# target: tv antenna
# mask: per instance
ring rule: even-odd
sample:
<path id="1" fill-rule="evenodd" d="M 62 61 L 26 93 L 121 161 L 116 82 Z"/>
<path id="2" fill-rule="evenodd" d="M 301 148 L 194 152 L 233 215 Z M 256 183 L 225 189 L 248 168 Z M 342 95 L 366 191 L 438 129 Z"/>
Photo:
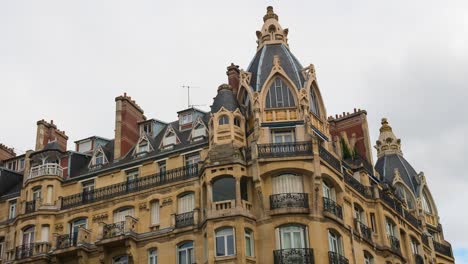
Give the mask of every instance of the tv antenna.
<path id="1" fill-rule="evenodd" d="M 201 88 L 196 86 L 183 85 L 180 87 L 188 89 L 187 90 L 187 105 L 189 109 L 191 106 L 195 106 L 193 105 L 191 105 L 190 102 L 190 89 L 195 88 L 195 89 L 197 88 Z"/>

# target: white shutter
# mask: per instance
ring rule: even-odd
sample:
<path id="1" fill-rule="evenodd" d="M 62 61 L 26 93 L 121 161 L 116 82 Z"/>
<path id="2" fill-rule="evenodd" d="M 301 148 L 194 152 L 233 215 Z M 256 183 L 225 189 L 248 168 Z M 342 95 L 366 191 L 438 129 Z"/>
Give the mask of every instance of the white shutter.
<path id="1" fill-rule="evenodd" d="M 194 207 L 194 194 L 192 193 L 190 193 L 179 198 L 178 201 L 178 212 L 179 214 L 193 211 Z"/>
<path id="2" fill-rule="evenodd" d="M 291 174 L 288 174 L 279 176 L 273 178 L 273 194 L 288 193 L 303 193 L 303 189 L 302 178 L 303 177 Z"/>
<path id="3" fill-rule="evenodd" d="M 159 209 L 160 209 L 159 205 L 159 201 L 153 201 L 151 204 L 151 224 L 154 225 L 160 224 L 159 223 L 160 219 L 159 218 Z"/>
<path id="4" fill-rule="evenodd" d="M 52 204 L 53 187 L 54 186 L 47 186 L 47 192 L 46 203 L 48 204 Z"/>
<path id="5" fill-rule="evenodd" d="M 44 242 L 48 242 L 49 238 L 49 233 L 50 227 L 47 225 L 43 225 L 41 229 L 41 241 Z"/>

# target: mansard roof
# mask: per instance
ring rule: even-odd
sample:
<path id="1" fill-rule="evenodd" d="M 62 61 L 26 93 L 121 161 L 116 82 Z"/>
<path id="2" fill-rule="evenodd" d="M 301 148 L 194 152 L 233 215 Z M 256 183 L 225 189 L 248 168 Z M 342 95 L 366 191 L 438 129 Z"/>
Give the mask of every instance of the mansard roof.
<path id="1" fill-rule="evenodd" d="M 380 174 L 382 181 L 392 185 L 395 177 L 395 169 L 397 169 L 403 182 L 408 186 L 417 198 L 418 190 L 417 172 L 411 165 L 402 155 L 396 154 L 389 154 L 383 156 L 379 158 L 375 166 L 376 171 Z"/>
<path id="2" fill-rule="evenodd" d="M 219 111 L 223 107 L 227 110 L 233 112 L 237 109 L 239 108 L 240 109 L 237 99 L 236 99 L 231 87 L 227 84 L 223 84 L 218 87 L 218 92 L 215 98 L 214 99 L 213 104 L 211 107 L 211 113 L 215 113 Z"/>
<path id="3" fill-rule="evenodd" d="M 21 190 L 23 176 L 20 174 L 16 172 L 0 167 L 0 198 L 4 197 L 8 197 L 17 194 L 19 194 L 20 188 Z"/>
<path id="4" fill-rule="evenodd" d="M 274 63 L 273 61 L 275 56 L 278 56 L 281 66 L 288 76 L 293 82 L 297 89 L 301 89 L 305 82 L 302 72 L 303 67 L 297 59 L 284 44 L 268 44 L 259 49 L 248 67 L 247 71 L 252 74 L 250 84 L 254 91 L 260 91 L 265 83 L 272 70 Z"/>

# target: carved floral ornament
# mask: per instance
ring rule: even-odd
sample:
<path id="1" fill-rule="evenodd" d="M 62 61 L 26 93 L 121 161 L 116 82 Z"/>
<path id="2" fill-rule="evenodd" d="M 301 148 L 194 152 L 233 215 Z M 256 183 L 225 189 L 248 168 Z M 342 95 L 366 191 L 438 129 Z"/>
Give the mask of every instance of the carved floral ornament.
<path id="1" fill-rule="evenodd" d="M 108 214 L 106 213 L 102 213 L 94 215 L 93 214 L 93 219 L 92 217 L 93 222 L 101 222 L 107 219 L 108 219 Z"/>

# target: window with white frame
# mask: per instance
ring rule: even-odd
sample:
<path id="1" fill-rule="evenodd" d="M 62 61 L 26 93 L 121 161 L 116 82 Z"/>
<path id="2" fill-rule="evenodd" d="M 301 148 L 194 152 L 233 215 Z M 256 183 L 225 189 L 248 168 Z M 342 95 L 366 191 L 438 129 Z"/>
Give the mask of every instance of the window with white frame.
<path id="1" fill-rule="evenodd" d="M 95 182 L 94 180 L 90 180 L 88 181 L 82 182 L 82 192 L 89 193 L 93 191 L 95 187 Z"/>
<path id="2" fill-rule="evenodd" d="M 48 225 L 42 225 L 41 228 L 41 242 L 49 242 L 49 238 L 50 226 Z"/>
<path id="3" fill-rule="evenodd" d="M 157 253 L 157 249 L 152 248 L 154 249 L 149 249 L 148 252 L 148 264 L 157 264 L 158 262 Z"/>
<path id="4" fill-rule="evenodd" d="M 14 219 L 16 216 L 16 208 L 17 204 L 16 200 L 13 200 L 9 202 L 9 217 L 7 218 L 11 219 Z"/>
<path id="5" fill-rule="evenodd" d="M 335 189 L 332 185 L 325 181 L 324 180 L 322 185 L 323 193 L 323 197 L 327 198 L 328 199 L 336 202 L 336 193 Z"/>
<path id="6" fill-rule="evenodd" d="M 165 135 L 163 139 L 163 146 L 174 145 L 176 144 L 176 137 L 177 139 L 175 132 L 172 130 L 168 130 L 168 131 Z"/>
<path id="7" fill-rule="evenodd" d="M 188 193 L 183 195 L 178 198 L 178 214 L 186 213 L 188 212 L 192 212 L 194 209 L 195 202 L 194 199 L 194 193 Z"/>
<path id="8" fill-rule="evenodd" d="M 105 163 L 105 161 L 104 154 L 102 152 L 98 152 L 95 157 L 94 161 L 94 165 L 101 165 Z"/>
<path id="9" fill-rule="evenodd" d="M 267 94 L 266 99 L 266 109 L 273 108 L 281 108 L 294 107 L 295 103 L 293 95 L 290 88 L 286 84 L 281 78 L 277 77 L 273 82 L 270 87 Z"/>
<path id="10" fill-rule="evenodd" d="M 273 129 L 272 134 L 273 143 L 290 143 L 295 141 L 295 135 L 293 130 L 274 130 Z"/>
<path id="11" fill-rule="evenodd" d="M 194 264 L 195 262 L 195 257 L 193 247 L 194 247 L 193 242 L 194 241 L 188 241 L 178 245 L 177 250 L 177 263 L 180 264 Z"/>
<path id="12" fill-rule="evenodd" d="M 354 218 L 359 222 L 365 224 L 367 223 L 364 210 L 363 211 L 362 207 L 357 204 L 354 204 Z"/>
<path id="13" fill-rule="evenodd" d="M 182 125 L 191 123 L 193 119 L 193 117 L 192 113 L 188 113 L 190 114 L 185 114 L 180 117 L 180 124 Z"/>
<path id="14" fill-rule="evenodd" d="M 128 207 L 126 208 L 122 208 L 115 211 L 114 212 L 114 223 L 122 222 L 125 221 L 126 216 L 133 216 L 134 212 L 134 210 L 132 207 Z"/>
<path id="15" fill-rule="evenodd" d="M 143 140 L 139 143 L 138 148 L 138 153 L 149 152 L 149 144 L 147 140 Z"/>
<path id="16" fill-rule="evenodd" d="M 114 257 L 112 263 L 115 264 L 126 264 L 130 263 L 128 262 L 129 260 L 127 255 L 122 255 L 124 256 L 120 256 Z"/>
<path id="17" fill-rule="evenodd" d="M 158 162 L 159 173 L 163 174 L 164 173 L 166 172 L 166 162 L 165 160 L 163 161 Z"/>
<path id="18" fill-rule="evenodd" d="M 199 153 L 193 153 L 195 154 L 191 154 L 185 155 L 185 165 L 188 166 L 192 166 L 197 165 L 200 160 L 200 156 Z"/>
<path id="19" fill-rule="evenodd" d="M 340 234 L 333 230 L 328 230 L 329 247 L 329 251 L 336 253 L 343 256 L 344 255 L 343 250 L 342 238 Z"/>
<path id="20" fill-rule="evenodd" d="M 397 232 L 397 228 L 393 221 L 386 217 L 385 223 L 386 231 L 387 235 L 392 237 L 396 237 Z"/>
<path id="21" fill-rule="evenodd" d="M 303 248 L 307 248 L 308 243 L 307 238 L 308 238 L 305 226 L 294 224 L 290 225 L 282 226 L 278 229 L 278 237 L 277 235 L 279 249 L 286 249 Z"/>
<path id="22" fill-rule="evenodd" d="M 137 169 L 133 169 L 126 172 L 126 178 L 127 182 L 132 182 L 136 180 L 139 176 L 139 170 Z"/>
<path id="23" fill-rule="evenodd" d="M 23 228 L 22 235 L 22 245 L 24 245 L 31 244 L 35 242 L 35 227 L 33 226 L 31 226 L 24 229 Z"/>
<path id="24" fill-rule="evenodd" d="M 78 218 L 80 219 L 76 219 L 70 222 L 70 237 L 71 237 L 74 244 L 75 246 L 78 238 L 78 232 L 80 228 L 87 228 L 87 218 Z"/>
<path id="25" fill-rule="evenodd" d="M 302 176 L 293 174 L 281 174 L 283 175 L 276 176 L 272 178 L 273 182 L 273 194 L 290 193 L 303 193 L 303 187 Z"/>
<path id="26" fill-rule="evenodd" d="M 3 254 L 5 242 L 5 238 L 4 237 L 0 237 L 0 259 L 3 259 Z"/>
<path id="27" fill-rule="evenodd" d="M 20 159 L 19 162 L 18 170 L 20 171 L 24 169 L 25 165 L 25 159 Z"/>
<path id="28" fill-rule="evenodd" d="M 156 200 L 151 202 L 151 209 L 150 207 L 151 213 L 151 225 L 159 225 L 160 221 L 160 216 L 159 211 L 160 209 L 159 200 Z"/>
<path id="29" fill-rule="evenodd" d="M 41 196 L 41 187 L 36 187 L 35 189 L 34 187 L 32 194 L 32 198 L 34 201 L 39 200 L 40 200 Z"/>
<path id="30" fill-rule="evenodd" d="M 235 254 L 234 233 L 233 228 L 231 227 L 227 227 L 219 229 L 215 232 L 216 250 L 216 256 L 231 256 Z"/>
<path id="31" fill-rule="evenodd" d="M 413 237 L 411 237 L 411 249 L 413 254 L 415 255 L 419 254 L 419 243 L 417 239 Z"/>
<path id="32" fill-rule="evenodd" d="M 254 242 L 253 231 L 249 229 L 245 229 L 245 234 L 244 232 L 245 240 L 245 252 L 246 256 L 251 257 L 255 256 L 254 251 Z"/>

